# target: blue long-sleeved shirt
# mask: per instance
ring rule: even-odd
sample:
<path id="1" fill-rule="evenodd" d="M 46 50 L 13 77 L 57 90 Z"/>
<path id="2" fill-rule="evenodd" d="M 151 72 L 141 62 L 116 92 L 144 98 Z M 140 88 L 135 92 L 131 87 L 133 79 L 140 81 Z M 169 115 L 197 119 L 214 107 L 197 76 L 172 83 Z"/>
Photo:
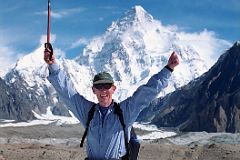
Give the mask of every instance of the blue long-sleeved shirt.
<path id="1" fill-rule="evenodd" d="M 101 113 L 99 108 L 99 104 L 96 105 L 96 110 L 94 114 L 93 118 L 89 126 L 89 129 L 87 137 L 87 154 L 89 159 L 99 160 L 112 159 L 118 159 L 126 154 L 125 144 L 124 137 L 124 133 L 120 122 L 117 115 L 115 113 L 114 115 L 113 102 L 109 107 L 104 119 Z M 130 130 L 132 125 L 141 111 L 142 110 L 149 105 L 149 104 L 158 94 L 161 90 L 167 86 L 169 77 L 170 77 L 171 73 L 167 68 L 163 68 L 160 72 L 152 76 L 146 84 L 141 86 L 136 90 L 132 96 L 121 102 L 120 101 L 120 106 L 123 112 L 124 120 L 125 123 L 128 128 L 128 140 L 130 136 Z M 65 72 L 61 70 L 58 64 L 53 64 L 49 66 L 50 75 L 49 73 L 48 79 L 53 86 L 63 99 L 69 108 L 72 112 L 80 121 L 85 128 L 88 117 L 88 113 L 94 102 L 89 101 L 76 91 L 70 79 L 67 77 Z"/>

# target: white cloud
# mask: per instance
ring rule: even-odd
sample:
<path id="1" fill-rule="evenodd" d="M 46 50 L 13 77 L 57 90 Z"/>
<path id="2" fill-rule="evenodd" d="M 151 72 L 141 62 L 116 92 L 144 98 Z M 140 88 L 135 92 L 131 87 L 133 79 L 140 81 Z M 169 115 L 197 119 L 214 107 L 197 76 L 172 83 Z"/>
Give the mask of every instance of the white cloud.
<path id="1" fill-rule="evenodd" d="M 70 9 L 61 10 L 59 11 L 51 10 L 51 16 L 52 18 L 56 18 L 57 19 L 62 18 L 66 16 L 67 16 L 81 12 L 82 12 L 86 9 L 84 8 L 72 8 Z M 46 11 L 42 11 L 44 12 L 36 12 L 37 15 L 46 15 L 49 13 Z"/>
<path id="2" fill-rule="evenodd" d="M 18 58 L 22 56 L 22 54 L 16 54 L 16 51 L 13 50 L 9 47 L 0 45 L 0 63 L 1 61 L 0 66 L 0 77 L 2 77 L 9 69 L 13 67 Z"/>
<path id="3" fill-rule="evenodd" d="M 1 28 L 0 31 L 0 63 L 0 77 L 2 77 L 4 72 L 6 72 L 9 68 L 13 66 L 16 61 L 20 56 L 21 54 L 17 52 L 14 48 L 9 45 L 9 43 L 13 42 L 13 38 L 8 36 L 6 33 L 7 33 L 7 31 Z"/>
<path id="4" fill-rule="evenodd" d="M 76 48 L 82 45 L 86 45 L 89 41 L 89 40 L 83 37 L 80 37 L 79 39 L 71 44 L 70 49 Z"/>
<path id="5" fill-rule="evenodd" d="M 182 43 L 189 44 L 193 47 L 208 64 L 210 66 L 211 66 L 216 62 L 220 55 L 224 53 L 226 49 L 230 48 L 232 44 L 229 42 L 225 40 L 217 38 L 216 34 L 213 32 L 205 29 L 201 32 L 197 33 L 190 33 L 180 32 L 179 35 L 181 38 L 180 40 Z"/>
<path id="6" fill-rule="evenodd" d="M 5 72 L 14 65 L 14 61 L 15 63 L 16 61 L 21 55 L 21 53 L 17 53 L 17 51 L 15 50 L 7 44 L 8 41 L 6 37 L 5 39 L 3 35 L 0 39 L 0 63 L 1 61 L 0 66 L 0 77 L 2 76 L 4 72 Z"/>
<path id="7" fill-rule="evenodd" d="M 98 20 L 100 21 L 104 21 L 104 18 L 103 17 L 99 17 Z"/>
<path id="8" fill-rule="evenodd" d="M 9 69 L 13 68 L 16 63 L 18 59 L 29 53 L 20 53 L 12 48 L 9 44 L 6 44 L 9 42 L 6 37 L 0 37 L 0 73 L 0 77 L 4 76 L 4 72 L 5 74 Z M 57 57 L 65 57 L 65 52 L 58 48 L 54 48 L 54 51 Z M 46 35 L 42 35 L 39 41 L 39 46 L 36 47 L 38 47 L 45 43 L 46 41 Z M 53 45 L 56 39 L 56 35 L 51 35 L 51 42 Z M 3 40 L 4 38 L 4 42 Z"/>

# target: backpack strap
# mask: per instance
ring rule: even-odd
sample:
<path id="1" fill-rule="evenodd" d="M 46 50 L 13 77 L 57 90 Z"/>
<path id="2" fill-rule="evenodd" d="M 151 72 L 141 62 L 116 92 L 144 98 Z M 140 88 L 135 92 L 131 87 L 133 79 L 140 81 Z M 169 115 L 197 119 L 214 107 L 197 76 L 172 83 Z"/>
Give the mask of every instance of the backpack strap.
<path id="1" fill-rule="evenodd" d="M 124 134 L 124 139 L 125 143 L 126 151 L 127 152 L 125 156 L 121 158 L 123 159 L 127 158 L 128 159 L 127 157 L 129 157 L 129 145 L 128 140 L 127 136 L 128 137 L 126 129 L 126 127 L 123 116 L 122 109 L 120 107 L 119 103 L 114 102 L 114 113 L 118 115 L 119 119 L 120 122 L 123 128 Z"/>
<path id="2" fill-rule="evenodd" d="M 93 104 L 93 105 L 89 111 L 88 113 L 88 117 L 86 125 L 86 128 L 84 132 L 83 136 L 81 140 L 80 147 L 83 147 L 84 141 L 87 135 L 87 134 L 91 120 L 93 119 L 94 113 L 96 109 L 96 104 Z"/>
<path id="3" fill-rule="evenodd" d="M 126 160 L 124 159 L 128 160 L 129 154 L 130 153 L 129 150 L 128 136 L 126 131 L 126 127 L 123 116 L 122 109 L 120 107 L 119 103 L 114 102 L 114 115 L 115 113 L 118 117 L 121 124 L 123 128 L 124 134 L 124 138 L 126 150 L 127 154 L 126 152 L 126 155 L 121 159 Z M 96 109 L 96 104 L 93 104 L 93 105 L 89 111 L 88 113 L 88 117 L 85 131 L 84 132 L 80 145 L 80 147 L 83 147 L 84 141 L 87 135 L 87 134 L 91 120 L 93 119 L 94 113 Z"/>

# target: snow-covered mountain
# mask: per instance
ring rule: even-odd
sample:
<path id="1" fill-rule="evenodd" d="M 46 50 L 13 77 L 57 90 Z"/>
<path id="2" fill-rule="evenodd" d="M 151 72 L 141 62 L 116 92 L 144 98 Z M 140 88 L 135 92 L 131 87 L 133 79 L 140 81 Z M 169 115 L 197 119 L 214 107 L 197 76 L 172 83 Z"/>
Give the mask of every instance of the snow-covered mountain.
<path id="1" fill-rule="evenodd" d="M 154 20 L 152 16 L 148 13 L 140 6 L 136 6 L 129 11 L 121 18 L 112 24 L 102 36 L 96 38 L 84 49 L 83 54 L 75 60 L 81 65 L 89 66 L 91 74 L 93 75 L 98 72 L 104 70 L 109 72 L 113 75 L 115 80 L 117 81 L 118 91 L 115 98 L 119 100 L 124 99 L 132 94 L 140 84 L 146 83 L 150 76 L 161 70 L 167 63 L 168 58 L 173 51 L 177 51 L 180 59 L 180 65 L 176 70 L 170 81 L 170 84 L 167 89 L 162 92 L 162 96 L 172 91 L 207 71 L 208 67 L 198 51 L 197 51 L 191 46 L 191 42 L 186 45 L 176 31 L 170 27 L 163 26 L 160 21 Z"/>
<path id="2" fill-rule="evenodd" d="M 25 99 L 21 98 L 21 102 L 19 103 L 15 103 L 15 99 L 18 99 L 18 96 L 12 99 L 13 103 L 10 98 L 8 103 L 12 103 L 18 106 L 14 108 L 20 108 L 17 112 L 16 109 L 9 109 L 9 114 L 5 116 L 17 120 L 26 120 L 25 116 L 21 114 L 21 110 L 27 110 L 30 117 L 35 117 L 32 110 L 39 114 L 46 113 L 48 107 L 51 106 L 53 111 L 58 114 L 63 115 L 69 115 L 69 114 L 66 108 L 60 100 L 57 95 L 55 91 L 51 85 L 46 79 L 48 72 L 47 66 L 43 60 L 43 56 L 44 46 L 42 45 L 33 52 L 19 59 L 16 64 L 4 77 L 5 82 L 10 86 L 14 87 L 16 95 L 20 96 L 25 97 Z M 29 104 L 29 108 L 22 108 L 21 103 L 27 103 Z M 19 114 L 18 117 L 13 118 L 15 114 L 15 112 Z"/>
<path id="3" fill-rule="evenodd" d="M 97 37 L 90 42 L 79 56 L 73 60 L 69 60 L 61 58 L 58 62 L 66 71 L 71 78 L 74 85 L 80 93 L 88 99 L 96 101 L 91 89 L 93 75 L 101 71 L 107 71 L 111 73 L 115 79 L 118 90 L 114 97 L 117 101 L 121 101 L 131 95 L 136 89 L 140 85 L 144 83 L 154 74 L 161 70 L 167 63 L 168 58 L 173 50 L 178 53 L 180 60 L 180 64 L 174 72 L 167 89 L 162 92 L 161 96 L 173 91 L 177 88 L 187 83 L 207 71 L 209 67 L 201 56 L 200 50 L 196 50 L 191 44 L 191 41 L 187 42 L 173 27 L 169 27 L 162 25 L 160 21 L 156 20 L 140 6 L 135 6 L 123 15 L 123 17 L 112 23 L 112 24 L 103 35 Z M 29 91 L 29 97 L 33 97 L 41 99 L 42 108 L 32 108 L 39 113 L 44 113 L 49 106 L 62 106 L 60 100 L 50 83 L 46 79 L 48 72 L 47 66 L 43 60 L 43 56 L 44 46 L 42 45 L 33 52 L 19 59 L 14 68 L 5 75 L 4 79 L 9 84 L 21 81 Z M 62 109 L 59 110 L 61 115 Z"/>

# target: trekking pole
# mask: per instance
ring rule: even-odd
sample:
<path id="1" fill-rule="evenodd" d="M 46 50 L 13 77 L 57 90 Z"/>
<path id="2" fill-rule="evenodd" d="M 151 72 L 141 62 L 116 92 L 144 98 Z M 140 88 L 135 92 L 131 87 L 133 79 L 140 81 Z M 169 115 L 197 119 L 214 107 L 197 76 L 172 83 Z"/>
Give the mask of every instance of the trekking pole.
<path id="1" fill-rule="evenodd" d="M 50 11 L 51 13 L 50 4 L 50 0 L 48 0 L 48 12 L 47 27 L 47 43 L 45 43 L 45 49 L 47 49 L 47 48 L 51 50 L 49 57 L 49 60 L 52 60 L 52 56 L 53 52 L 52 47 L 50 43 Z"/>
<path id="2" fill-rule="evenodd" d="M 48 15 L 47 28 L 47 43 L 51 42 L 50 41 L 50 0 L 48 0 Z"/>

